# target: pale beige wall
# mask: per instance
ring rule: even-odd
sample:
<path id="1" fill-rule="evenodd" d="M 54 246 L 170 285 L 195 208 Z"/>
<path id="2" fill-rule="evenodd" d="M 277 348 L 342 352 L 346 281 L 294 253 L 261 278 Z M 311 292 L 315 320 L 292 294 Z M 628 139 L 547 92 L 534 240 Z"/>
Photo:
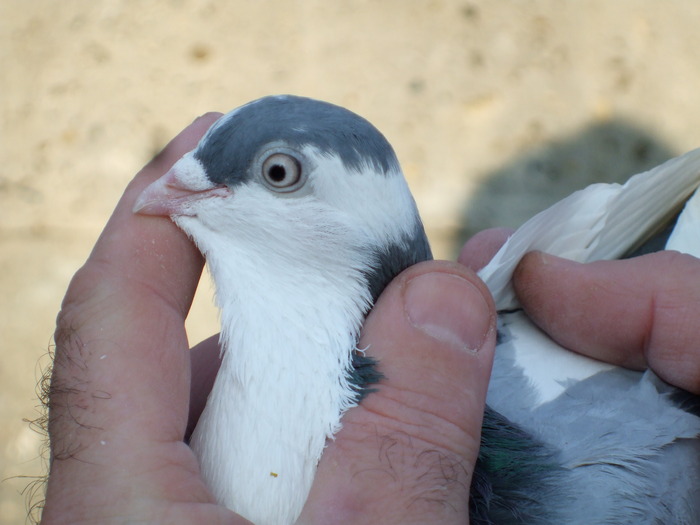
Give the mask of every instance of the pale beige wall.
<path id="1" fill-rule="evenodd" d="M 414 191 L 439 257 L 453 254 L 455 237 L 489 224 L 515 224 L 550 201 L 593 179 L 615 180 L 700 144 L 700 60 L 700 5 L 694 0 L 645 0 L 381 1 L 267 0 L 211 1 L 5 0 L 0 5 L 0 287 L 0 478 L 39 473 L 38 436 L 20 419 L 34 415 L 37 362 L 50 344 L 52 323 L 69 278 L 84 259 L 126 182 L 170 137 L 199 114 L 209 110 L 225 111 L 264 94 L 287 92 L 322 98 L 349 107 L 375 123 L 395 146 Z M 0 523 L 23 523 L 22 478 L 0 482 Z M 215 329 L 215 316 L 208 305 L 209 288 L 205 286 L 191 331 L 195 340 Z"/>

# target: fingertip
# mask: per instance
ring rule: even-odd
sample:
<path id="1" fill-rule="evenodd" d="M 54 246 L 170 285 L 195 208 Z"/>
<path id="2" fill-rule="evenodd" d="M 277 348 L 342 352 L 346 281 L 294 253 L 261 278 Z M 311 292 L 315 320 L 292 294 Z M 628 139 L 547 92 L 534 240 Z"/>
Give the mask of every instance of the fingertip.
<path id="1" fill-rule="evenodd" d="M 197 117 L 193 120 L 192 124 L 203 123 L 207 128 L 211 126 L 211 124 L 223 116 L 223 113 L 216 111 L 208 111 Z"/>
<path id="2" fill-rule="evenodd" d="M 395 359 L 396 365 L 402 368 L 409 362 L 408 355 L 415 359 L 428 358 L 435 364 L 439 362 L 438 356 L 455 354 L 460 360 L 464 354 L 484 361 L 489 368 L 495 343 L 495 306 L 487 287 L 472 270 L 460 264 L 446 261 L 426 261 L 407 269 L 389 284 L 366 320 L 360 343 L 374 348 L 381 361 Z M 479 354 L 484 354 L 484 358 L 476 358 Z M 451 374 L 453 369 L 444 372 Z"/>
<path id="3" fill-rule="evenodd" d="M 445 261 L 429 261 L 411 267 L 398 276 L 383 293 L 366 322 L 360 344 L 369 347 L 368 353 L 379 360 L 380 370 L 386 378 L 380 383 L 378 392 L 367 397 L 362 403 L 375 413 L 384 413 L 390 418 L 396 400 L 391 393 L 399 391 L 401 404 L 411 408 L 401 415 L 409 418 L 399 422 L 413 427 L 418 437 L 435 443 L 435 430 L 441 426 L 450 427 L 438 442 L 442 447 L 460 455 L 468 462 L 472 462 L 478 449 L 478 439 L 495 347 L 496 331 L 496 313 L 492 298 L 486 286 L 473 271 L 459 264 Z M 428 434 L 422 435 L 415 428 L 421 428 Z M 385 394 L 393 397 L 387 405 Z M 422 426 L 428 419 L 432 423 Z"/>
<path id="4" fill-rule="evenodd" d="M 476 352 L 481 350 L 492 328 L 493 316 L 490 298 L 477 283 L 466 277 L 462 272 L 454 273 L 447 271 L 430 271 L 426 273 L 420 273 L 407 279 L 403 293 L 404 309 L 409 323 L 427 336 L 434 339 L 441 344 L 446 343 L 465 351 Z"/>
<path id="5" fill-rule="evenodd" d="M 484 230 L 477 233 L 468 240 L 464 245 L 458 257 L 458 262 L 468 267 L 474 271 L 478 271 L 486 265 L 500 249 L 507 240 L 512 234 L 514 230 L 509 228 L 500 227 Z"/>
<path id="6" fill-rule="evenodd" d="M 186 153 L 195 148 L 199 141 L 207 131 L 222 115 L 220 112 L 208 112 L 197 117 L 186 127 L 181 131 L 172 139 L 166 145 L 144 168 L 137 176 L 136 179 L 145 178 L 148 180 L 142 183 L 144 186 L 159 176 L 163 174 L 181 157 Z"/>

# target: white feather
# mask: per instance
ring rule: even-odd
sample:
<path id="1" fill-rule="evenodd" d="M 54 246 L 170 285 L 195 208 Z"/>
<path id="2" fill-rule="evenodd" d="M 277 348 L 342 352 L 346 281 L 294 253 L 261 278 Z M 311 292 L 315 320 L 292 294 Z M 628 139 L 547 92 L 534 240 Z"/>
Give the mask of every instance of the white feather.
<path id="1" fill-rule="evenodd" d="M 694 195 L 687 202 L 666 245 L 666 249 L 670 250 L 674 250 L 700 258 L 700 191 L 696 191 Z"/>
<path id="2" fill-rule="evenodd" d="M 356 394 L 346 376 L 364 315 L 372 300 L 363 272 L 373 264 L 371 247 L 398 241 L 415 227 L 418 214 L 402 175 L 346 171 L 341 161 L 308 148 L 303 153 L 316 165 L 308 180 L 313 190 L 293 197 L 277 195 L 254 181 L 236 187 L 227 198 L 195 201 L 190 214 L 173 218 L 194 240 L 206 258 L 217 288 L 216 299 L 221 311 L 223 361 L 205 409 L 190 442 L 199 459 L 203 475 L 218 501 L 258 524 L 283 524 L 295 522 L 307 497 L 326 440 L 338 432 L 342 413 L 355 404 Z M 188 178 L 197 169 L 184 160 Z"/>
<path id="3" fill-rule="evenodd" d="M 515 232 L 487 266 L 478 273 L 494 295 L 498 310 L 513 310 L 519 307 L 511 284 L 512 273 L 520 260 L 528 251 L 537 250 L 581 262 L 617 258 L 632 248 L 644 237 L 673 215 L 688 197 L 700 184 L 700 149 L 696 149 L 644 173 L 632 177 L 622 186 L 615 184 L 595 184 L 575 193 L 529 220 Z M 568 351 L 547 338 L 522 312 L 501 315 L 510 338 L 497 353 L 489 390 L 489 404 L 509 417 L 525 413 L 558 396 L 573 382 L 583 380 L 598 372 L 611 369 L 610 365 Z M 700 221 L 697 216 L 700 205 L 700 192 L 696 192 L 680 217 L 669 249 L 678 249 L 697 254 L 700 249 Z M 507 385 L 512 381 L 514 373 L 523 374 L 533 388 L 534 399 L 520 392 L 517 399 L 509 394 Z"/>
<path id="4" fill-rule="evenodd" d="M 700 184 L 700 149 L 696 149 L 644 173 L 632 177 L 624 185 L 612 184 L 595 184 L 575 193 L 535 216 L 520 227 L 479 274 L 489 287 L 500 311 L 518 308 L 511 282 L 512 272 L 526 252 L 538 250 L 580 262 L 617 258 L 634 246 L 638 239 L 653 231 L 665 218 L 669 218 Z"/>

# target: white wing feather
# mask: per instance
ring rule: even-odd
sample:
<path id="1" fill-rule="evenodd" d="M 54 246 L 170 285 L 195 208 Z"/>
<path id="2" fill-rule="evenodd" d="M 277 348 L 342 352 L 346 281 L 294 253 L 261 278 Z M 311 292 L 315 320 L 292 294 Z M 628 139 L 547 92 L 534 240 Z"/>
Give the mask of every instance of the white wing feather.
<path id="1" fill-rule="evenodd" d="M 700 191 L 696 191 L 700 183 L 700 149 L 696 149 L 646 172 L 632 177 L 626 184 L 595 184 L 575 193 L 529 220 L 515 232 L 479 275 L 485 281 L 495 298 L 497 309 L 502 312 L 519 308 L 511 283 L 512 274 L 520 259 L 529 251 L 538 250 L 580 262 L 617 258 L 628 252 L 654 233 L 687 201 L 666 248 L 685 252 L 700 257 Z M 570 352 L 549 339 L 521 312 L 500 315 L 501 329 L 507 340 L 501 344 L 496 356 L 489 391 L 489 404 L 507 416 L 518 420 L 518 414 L 555 399 L 569 386 L 598 372 L 611 369 L 610 365 Z M 516 377 L 522 377 L 530 387 L 527 392 L 511 392 Z M 687 199 L 695 191 L 693 198 Z"/>
<path id="2" fill-rule="evenodd" d="M 652 234 L 664 220 L 671 217 L 700 184 L 700 149 L 696 149 L 648 171 L 630 178 L 624 185 L 612 184 L 594 184 L 571 195 L 529 220 L 515 232 L 487 266 L 478 273 L 485 282 L 494 296 L 498 310 L 510 310 L 518 307 L 511 283 L 512 274 L 520 259 L 529 251 L 538 250 L 580 262 L 617 258 L 638 244 L 640 239 Z M 693 207 L 696 222 L 700 213 L 700 203 Z"/>

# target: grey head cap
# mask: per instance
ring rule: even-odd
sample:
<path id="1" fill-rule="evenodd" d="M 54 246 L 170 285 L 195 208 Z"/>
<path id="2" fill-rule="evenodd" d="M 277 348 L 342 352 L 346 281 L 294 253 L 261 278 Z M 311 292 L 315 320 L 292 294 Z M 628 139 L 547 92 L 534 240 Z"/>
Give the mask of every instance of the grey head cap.
<path id="1" fill-rule="evenodd" d="M 400 168 L 392 147 L 383 135 L 368 121 L 347 109 L 328 103 L 308 98 L 288 95 L 262 97 L 239 108 L 221 118 L 204 137 L 193 153 L 195 158 L 202 163 L 210 180 L 218 184 L 234 185 L 245 182 L 249 175 L 247 169 L 262 146 L 272 142 L 281 142 L 292 148 L 312 146 L 324 154 L 337 155 L 348 168 L 357 171 L 370 167 L 385 174 Z"/>

